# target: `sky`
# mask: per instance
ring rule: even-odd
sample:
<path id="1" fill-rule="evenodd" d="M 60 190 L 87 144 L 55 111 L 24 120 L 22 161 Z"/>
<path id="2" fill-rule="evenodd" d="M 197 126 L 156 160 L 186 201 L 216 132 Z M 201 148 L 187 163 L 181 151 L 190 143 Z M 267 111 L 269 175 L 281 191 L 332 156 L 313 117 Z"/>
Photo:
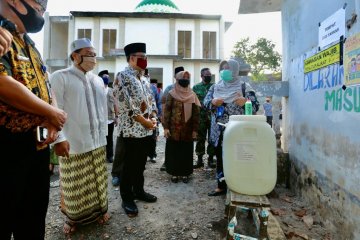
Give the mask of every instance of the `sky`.
<path id="1" fill-rule="evenodd" d="M 274 42 L 276 46 L 275 50 L 281 54 L 282 45 L 281 36 L 281 12 L 253 14 L 238 14 L 239 0 L 172 0 L 175 5 L 179 8 L 181 13 L 208 14 L 223 15 L 225 21 L 234 22 L 225 34 L 224 45 L 226 58 L 230 57 L 234 44 L 242 38 L 249 37 L 251 42 L 255 42 L 259 37 L 264 37 Z M 98 1 L 88 0 L 48 0 L 47 12 L 52 16 L 68 16 L 70 11 L 96 11 L 119 12 L 133 12 L 135 8 L 142 0 L 102 0 Z M 31 36 L 36 43 L 41 53 L 43 46 L 43 32 Z"/>

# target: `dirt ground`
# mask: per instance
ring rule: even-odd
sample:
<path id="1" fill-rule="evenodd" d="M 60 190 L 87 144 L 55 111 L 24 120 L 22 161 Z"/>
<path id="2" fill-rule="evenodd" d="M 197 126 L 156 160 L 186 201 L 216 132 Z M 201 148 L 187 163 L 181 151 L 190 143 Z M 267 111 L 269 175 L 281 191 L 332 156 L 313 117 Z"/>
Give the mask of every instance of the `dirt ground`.
<path id="1" fill-rule="evenodd" d="M 107 224 L 103 225 L 95 223 L 84 226 L 78 226 L 76 232 L 70 236 L 65 236 L 62 231 L 64 218 L 59 209 L 60 196 L 58 171 L 55 167 L 55 173 L 51 178 L 50 200 L 47 218 L 46 239 L 51 240 L 71 239 L 88 240 L 106 239 L 119 240 L 136 240 L 147 239 L 154 240 L 211 239 L 215 240 L 226 238 L 227 220 L 224 213 L 225 205 L 225 196 L 208 197 L 207 193 L 216 187 L 215 170 L 204 168 L 195 170 L 189 183 L 172 183 L 168 174 L 159 170 L 164 160 L 164 152 L 165 140 L 161 135 L 157 145 L 158 158 L 156 163 L 147 162 L 145 173 L 145 190 L 157 196 L 159 200 L 155 203 L 137 202 L 139 213 L 138 217 L 129 219 L 121 207 L 121 200 L 118 187 L 111 186 L 111 164 L 107 164 L 109 174 L 108 187 L 109 211 L 111 218 Z M 308 209 L 306 204 L 284 187 L 277 186 L 275 190 L 269 197 L 271 204 L 271 211 L 276 217 L 288 239 L 314 239 L 325 240 L 336 239 L 326 227 L 326 223 L 317 216 L 316 210 Z M 255 232 L 254 227 L 248 219 L 241 216 L 237 227 L 252 234 Z"/>

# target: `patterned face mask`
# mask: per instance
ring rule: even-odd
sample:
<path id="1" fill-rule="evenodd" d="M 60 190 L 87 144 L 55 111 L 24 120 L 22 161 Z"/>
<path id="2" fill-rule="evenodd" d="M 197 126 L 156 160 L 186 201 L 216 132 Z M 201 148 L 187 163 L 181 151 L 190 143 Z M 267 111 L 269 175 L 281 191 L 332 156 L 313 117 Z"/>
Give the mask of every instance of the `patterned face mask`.
<path id="1" fill-rule="evenodd" d="M 20 0 L 26 8 L 27 12 L 25 15 L 21 13 L 15 8 L 13 6 L 9 5 L 13 12 L 16 14 L 23 24 L 27 33 L 35 33 L 39 32 L 42 28 L 45 22 L 44 18 L 37 13 L 35 9 L 34 9 L 27 3 L 23 0 Z"/>

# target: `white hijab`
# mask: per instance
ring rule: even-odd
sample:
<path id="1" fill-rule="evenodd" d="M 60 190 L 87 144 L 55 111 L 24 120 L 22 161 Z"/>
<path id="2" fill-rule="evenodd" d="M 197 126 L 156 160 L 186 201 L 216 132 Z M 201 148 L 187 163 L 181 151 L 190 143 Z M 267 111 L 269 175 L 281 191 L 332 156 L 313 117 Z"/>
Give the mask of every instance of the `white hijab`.
<path id="1" fill-rule="evenodd" d="M 233 79 L 230 81 L 223 81 L 220 77 L 220 81 L 214 86 L 214 91 L 213 98 L 223 98 L 225 103 L 231 103 L 235 100 L 243 95 L 242 92 L 242 80 L 241 82 L 239 75 L 238 77 L 239 69 L 239 63 L 235 60 L 231 59 L 227 61 L 227 62 L 229 66 L 229 70 L 233 73 L 232 74 Z"/>

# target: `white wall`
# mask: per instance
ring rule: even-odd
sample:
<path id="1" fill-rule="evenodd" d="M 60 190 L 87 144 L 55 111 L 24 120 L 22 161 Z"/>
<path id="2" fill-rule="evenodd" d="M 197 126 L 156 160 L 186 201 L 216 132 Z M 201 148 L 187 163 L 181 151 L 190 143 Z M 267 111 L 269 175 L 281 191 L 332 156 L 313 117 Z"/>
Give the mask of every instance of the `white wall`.
<path id="1" fill-rule="evenodd" d="M 353 108 L 348 111 L 343 106 L 349 102 L 360 105 L 360 86 L 354 86 L 346 90 L 358 95 L 346 98 L 342 88 L 344 75 L 342 66 L 335 64 L 304 75 L 304 60 L 318 51 L 318 23 L 324 20 L 344 5 L 345 1 L 311 0 L 284 0 L 282 8 L 283 32 L 283 80 L 289 81 L 289 99 L 284 108 L 285 134 L 288 141 L 288 148 L 290 159 L 296 170 L 292 177 L 297 190 L 314 205 L 321 206 L 320 213 L 326 219 L 332 219 L 324 222 L 343 235 L 343 239 L 351 239 L 360 234 L 360 220 L 359 216 L 360 210 L 360 147 L 360 132 L 359 128 L 360 114 Z M 360 11 L 359 6 L 355 6 L 354 2 L 347 1 L 346 20 L 355 12 L 359 15 Z M 346 37 L 360 31 L 360 23 L 356 22 L 351 31 L 346 31 Z M 336 94 L 334 100 L 339 108 L 334 108 L 328 96 L 332 93 Z"/>
<path id="2" fill-rule="evenodd" d="M 169 28 L 169 20 L 165 19 L 150 19 L 130 18 L 125 19 L 125 45 L 134 42 L 142 42 L 146 43 L 147 47 L 147 54 L 165 55 L 169 55 L 169 35 L 170 37 Z"/>

